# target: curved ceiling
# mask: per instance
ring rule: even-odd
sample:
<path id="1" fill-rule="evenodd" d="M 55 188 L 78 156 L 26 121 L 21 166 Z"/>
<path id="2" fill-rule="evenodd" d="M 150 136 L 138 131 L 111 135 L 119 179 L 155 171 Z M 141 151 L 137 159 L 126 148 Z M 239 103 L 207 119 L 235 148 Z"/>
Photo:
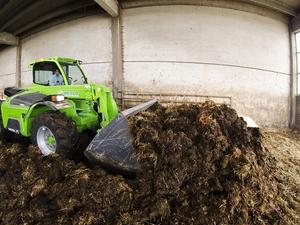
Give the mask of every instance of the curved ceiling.
<path id="1" fill-rule="evenodd" d="M 0 32 L 7 32 L 16 36 L 22 36 L 31 32 L 40 26 L 54 24 L 59 21 L 78 18 L 92 13 L 99 13 L 102 9 L 92 0 L 38 0 L 40 1 L 32 0 L 0 0 Z"/>

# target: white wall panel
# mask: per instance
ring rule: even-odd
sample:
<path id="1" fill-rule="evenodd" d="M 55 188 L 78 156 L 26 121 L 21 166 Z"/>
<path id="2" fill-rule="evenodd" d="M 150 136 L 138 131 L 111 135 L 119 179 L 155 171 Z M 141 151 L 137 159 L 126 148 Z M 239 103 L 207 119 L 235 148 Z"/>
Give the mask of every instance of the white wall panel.
<path id="1" fill-rule="evenodd" d="M 92 83 L 103 84 L 109 85 L 113 82 L 111 82 L 112 68 L 112 63 L 110 62 L 108 63 L 100 63 L 88 64 L 84 64 L 81 66 L 84 72 L 88 78 L 88 81 Z"/>
<path id="2" fill-rule="evenodd" d="M 23 40 L 22 49 L 22 85 L 27 85 L 31 83 L 27 80 L 28 72 L 28 64 L 36 59 L 54 56 L 60 56 L 80 59 L 85 63 L 84 68 L 87 75 L 90 80 L 101 81 L 110 81 L 112 69 L 107 67 L 111 67 L 112 56 L 111 37 L 111 18 L 105 16 L 97 15 L 76 20 L 58 25 L 46 30 L 33 35 Z M 99 72 L 104 72 L 104 74 L 99 74 Z"/>
<path id="3" fill-rule="evenodd" d="M 289 111 L 288 99 L 289 95 L 289 79 L 290 67 L 288 26 L 284 22 L 253 14 L 235 10 L 209 7 L 193 6 L 156 6 L 140 8 L 127 9 L 123 12 L 124 52 L 124 78 L 126 91 L 143 92 L 191 94 L 232 97 L 232 106 L 237 109 L 240 114 L 252 116 L 261 126 L 287 126 Z"/>
<path id="4" fill-rule="evenodd" d="M 253 70 L 243 68 L 213 65 L 207 65 L 183 63 L 155 63 L 155 67 L 152 63 L 128 63 L 125 63 L 126 72 L 125 70 L 126 89 L 138 93 L 157 93 L 180 94 L 194 94 L 206 96 L 220 96 L 232 98 L 232 106 L 237 110 L 240 115 L 251 116 L 262 126 L 278 126 L 283 127 L 288 125 L 288 113 L 289 75 L 280 75 L 276 73 L 263 71 Z M 138 73 L 137 74 L 136 70 L 143 71 Z"/>
<path id="5" fill-rule="evenodd" d="M 16 71 L 16 47 L 8 47 L 0 51 L 0 92 L 1 94 L 3 90 L 5 87 L 14 86 L 15 86 L 16 80 L 15 81 Z"/>
<path id="6" fill-rule="evenodd" d="M 197 62 L 221 64 L 233 65 L 263 69 L 286 73 L 290 73 L 289 68 L 289 38 L 287 25 L 280 21 L 257 15 L 240 11 L 220 8 L 192 6 L 159 6 L 155 7 L 148 7 L 124 10 L 124 33 L 125 61 L 172 61 Z"/>

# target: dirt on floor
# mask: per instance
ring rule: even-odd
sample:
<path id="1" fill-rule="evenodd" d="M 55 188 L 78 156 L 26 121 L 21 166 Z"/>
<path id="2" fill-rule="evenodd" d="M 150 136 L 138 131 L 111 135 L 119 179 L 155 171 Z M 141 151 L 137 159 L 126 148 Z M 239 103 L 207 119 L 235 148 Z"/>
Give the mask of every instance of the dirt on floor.
<path id="1" fill-rule="evenodd" d="M 55 154 L 47 157 L 42 156 L 36 147 L 17 144 L 0 144 L 0 224 L 133 224 L 137 225 L 144 224 L 220 224 L 224 225 L 253 224 L 284 224 L 295 225 L 300 223 L 299 216 L 299 151 L 300 139 L 298 133 L 288 131 L 282 132 L 263 130 L 263 135 L 258 129 L 248 129 L 245 122 L 237 115 L 236 111 L 224 105 L 218 106 L 211 102 L 195 105 L 167 106 L 155 105 L 151 110 L 141 113 L 130 119 L 137 152 L 136 156 L 141 163 L 142 171 L 135 179 L 128 179 L 108 173 L 99 167 L 92 168 L 81 162 L 77 163 Z"/>
<path id="2" fill-rule="evenodd" d="M 300 132 L 296 130 L 270 129 L 263 129 L 263 145 L 270 151 L 271 155 L 275 158 L 277 167 L 276 174 L 276 178 L 279 184 L 285 199 L 291 206 L 295 211 L 296 220 L 300 225 Z"/>

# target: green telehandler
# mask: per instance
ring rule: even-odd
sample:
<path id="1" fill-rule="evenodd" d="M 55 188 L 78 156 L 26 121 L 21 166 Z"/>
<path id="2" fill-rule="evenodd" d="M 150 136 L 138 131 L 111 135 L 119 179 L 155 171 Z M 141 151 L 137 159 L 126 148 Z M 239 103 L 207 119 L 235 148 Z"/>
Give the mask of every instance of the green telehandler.
<path id="1" fill-rule="evenodd" d="M 59 57 L 50 57 L 52 58 L 40 59 L 30 64 L 33 74 L 33 84 L 29 87 L 23 88 L 9 87 L 4 90 L 4 94 L 8 97 L 4 100 L 0 100 L 0 138 L 4 138 L 8 136 L 12 136 L 11 133 L 30 138 L 33 144 L 37 145 L 44 156 L 54 153 L 61 153 L 69 157 L 78 153 L 82 135 L 91 135 L 93 139 L 85 150 L 84 154 L 88 160 L 120 173 L 127 174 L 137 173 L 140 169 L 139 163 L 134 157 L 135 151 L 127 120 L 126 118 L 148 108 L 156 102 L 156 100 L 152 100 L 119 113 L 117 105 L 112 95 L 111 89 L 103 85 L 89 84 L 80 66 L 81 61 L 75 59 Z"/>

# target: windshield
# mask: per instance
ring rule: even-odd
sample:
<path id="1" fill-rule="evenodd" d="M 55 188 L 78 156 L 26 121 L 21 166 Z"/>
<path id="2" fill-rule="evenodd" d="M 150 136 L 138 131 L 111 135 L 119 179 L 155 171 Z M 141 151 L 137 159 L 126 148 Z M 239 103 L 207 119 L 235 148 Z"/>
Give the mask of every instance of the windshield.
<path id="1" fill-rule="evenodd" d="M 77 64 L 60 63 L 66 75 L 68 82 L 69 85 L 78 85 L 85 84 L 87 83 L 85 77 Z"/>
<path id="2" fill-rule="evenodd" d="M 33 82 L 36 84 L 47 86 L 50 85 L 48 86 L 64 85 L 64 81 L 59 71 L 59 69 L 55 62 L 37 62 L 39 63 L 35 63 L 33 67 Z"/>

